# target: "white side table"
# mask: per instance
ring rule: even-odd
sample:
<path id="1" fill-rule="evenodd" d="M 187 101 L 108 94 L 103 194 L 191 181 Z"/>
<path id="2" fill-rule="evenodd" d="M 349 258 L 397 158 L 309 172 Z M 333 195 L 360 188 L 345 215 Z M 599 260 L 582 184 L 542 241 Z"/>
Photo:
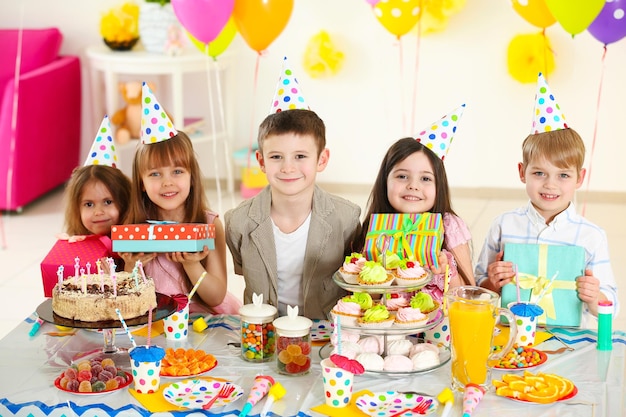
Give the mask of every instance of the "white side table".
<path id="1" fill-rule="evenodd" d="M 183 100 L 184 86 L 183 82 L 185 74 L 198 73 L 207 73 L 215 70 L 215 66 L 207 65 L 207 57 L 194 50 L 184 50 L 182 54 L 177 56 L 150 53 L 142 50 L 118 52 L 112 50 L 103 44 L 88 47 L 86 52 L 90 65 L 90 78 L 93 101 L 94 120 L 100 120 L 105 114 L 112 115 L 119 108 L 118 99 L 119 95 L 118 84 L 118 75 L 147 75 L 168 76 L 171 80 L 171 94 L 172 107 L 167 109 L 171 113 L 174 125 L 180 129 L 185 125 Z M 234 178 L 231 160 L 232 156 L 229 150 L 226 126 L 218 122 L 217 130 L 212 134 L 206 132 L 199 136 L 193 135 L 192 140 L 196 143 L 211 141 L 221 141 L 224 149 L 227 175 L 227 187 L 229 192 L 234 192 Z M 103 103 L 100 84 L 103 79 L 105 94 L 105 109 L 101 108 Z M 120 146 L 122 153 L 125 147 L 132 148 L 133 154 L 136 141 L 132 141 L 129 145 Z M 219 173 L 215 171 L 216 179 L 219 188 Z M 120 154 L 121 163 L 125 162 Z"/>

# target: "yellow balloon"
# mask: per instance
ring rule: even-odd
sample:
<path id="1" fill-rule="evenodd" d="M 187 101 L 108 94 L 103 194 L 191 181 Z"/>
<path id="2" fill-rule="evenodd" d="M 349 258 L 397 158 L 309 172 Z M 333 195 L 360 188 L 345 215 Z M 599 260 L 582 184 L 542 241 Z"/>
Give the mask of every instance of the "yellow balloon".
<path id="1" fill-rule="evenodd" d="M 551 13 L 546 4 L 545 0 L 512 0 L 514 10 L 523 18 L 528 22 L 540 28 L 547 28 L 556 22 L 555 18 Z"/>
<path id="2" fill-rule="evenodd" d="M 237 33 L 235 24 L 233 18 L 231 17 L 225 26 L 215 39 L 208 44 L 208 51 L 205 43 L 202 42 L 187 31 L 187 35 L 195 46 L 203 53 L 205 53 L 214 59 L 217 59 L 217 56 L 221 55 L 228 47 Z"/>
<path id="3" fill-rule="evenodd" d="M 423 0 L 387 0 L 383 1 L 379 1 L 373 8 L 374 13 L 379 22 L 391 33 L 399 38 L 409 32 L 415 25 L 418 21 L 421 15 L 421 10 L 420 5 Z"/>
<path id="4" fill-rule="evenodd" d="M 565 30 L 573 36 L 585 30 L 595 19 L 600 13 L 605 4 L 605 0 L 545 0 L 548 8 L 552 14 Z"/>
<path id="5" fill-rule="evenodd" d="M 524 34 L 515 36 L 509 43 L 507 54 L 507 61 L 509 74 L 516 80 L 522 83 L 536 83 L 537 79 L 537 74 L 540 72 L 547 76 L 553 72 L 555 65 L 554 55 L 551 48 L 549 40 L 542 32 L 534 34 Z"/>
<path id="6" fill-rule="evenodd" d="M 283 30 L 287 24 L 291 15 L 294 3 L 294 0 L 235 0 L 235 3 L 232 16 L 234 17 L 235 23 L 239 32 L 249 46 L 254 50 L 260 53 L 268 47 L 278 36 Z"/>

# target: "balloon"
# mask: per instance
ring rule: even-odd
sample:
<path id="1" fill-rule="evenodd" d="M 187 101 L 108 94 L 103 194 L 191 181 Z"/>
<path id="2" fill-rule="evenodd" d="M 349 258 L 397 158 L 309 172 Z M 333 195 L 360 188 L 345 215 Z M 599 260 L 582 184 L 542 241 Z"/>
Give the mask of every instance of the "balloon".
<path id="1" fill-rule="evenodd" d="M 207 53 L 211 58 L 215 59 L 227 49 L 237 33 L 235 24 L 233 18 L 231 17 L 216 38 L 208 44 L 208 52 L 206 49 L 206 44 L 200 41 L 188 32 L 188 35 L 193 45 L 194 45 L 203 53 Z"/>
<path id="2" fill-rule="evenodd" d="M 547 6 L 551 13 L 566 31 L 574 36 L 587 28 L 599 14 L 603 7 L 605 0 L 545 0 Z"/>
<path id="3" fill-rule="evenodd" d="M 548 75 L 553 72 L 555 65 L 554 54 L 550 45 L 549 39 L 542 32 L 534 34 L 525 34 L 517 35 L 510 41 L 507 52 L 507 63 L 509 74 L 516 80 L 522 83 L 537 83 L 537 73 L 541 73 Z"/>
<path id="4" fill-rule="evenodd" d="M 378 2 L 373 8 L 374 13 L 381 24 L 391 33 L 395 35 L 399 38 L 403 35 L 409 32 L 418 21 L 420 17 L 421 13 L 420 5 L 423 0 L 386 0 Z"/>
<path id="5" fill-rule="evenodd" d="M 212 42 L 224 27 L 232 13 L 234 5 L 234 0 L 171 0 L 172 6 L 177 17 L 183 27 L 199 41 L 205 43 Z"/>
<path id="6" fill-rule="evenodd" d="M 542 28 L 546 28 L 554 24 L 556 20 L 547 7 L 545 0 L 512 0 L 513 8 L 520 16 L 533 25 Z"/>
<path id="7" fill-rule="evenodd" d="M 264 50 L 275 40 L 285 27 L 290 17 L 293 8 L 294 0 L 235 0 L 233 12 L 233 16 L 238 30 L 246 42 L 251 48 L 259 53 Z"/>
<path id="8" fill-rule="evenodd" d="M 595 20 L 591 23 L 587 29 L 591 35 L 601 42 L 606 45 L 620 40 L 626 36 L 626 0 L 608 0 L 600 13 Z"/>
<path id="9" fill-rule="evenodd" d="M 372 6 L 372 7 L 376 5 L 380 0 L 366 0 L 366 2 Z"/>

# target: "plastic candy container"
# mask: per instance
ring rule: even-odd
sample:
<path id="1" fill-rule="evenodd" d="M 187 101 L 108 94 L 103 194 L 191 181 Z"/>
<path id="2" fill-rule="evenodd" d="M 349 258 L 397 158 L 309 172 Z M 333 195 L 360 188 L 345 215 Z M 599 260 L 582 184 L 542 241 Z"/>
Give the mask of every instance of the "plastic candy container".
<path id="1" fill-rule="evenodd" d="M 276 347 L 276 336 L 273 321 L 277 315 L 277 311 L 276 307 L 262 303 L 262 295 L 253 294 L 253 303 L 242 306 L 239 311 L 241 318 L 241 353 L 244 360 L 251 362 L 266 362 L 274 359 Z"/>
<path id="2" fill-rule="evenodd" d="M 288 314 L 273 321 L 278 335 L 277 350 L 277 366 L 280 374 L 296 376 L 309 373 L 311 361 L 310 357 L 311 349 L 310 333 L 312 321 L 306 317 L 298 316 L 298 306 L 294 307 L 288 306 Z"/>

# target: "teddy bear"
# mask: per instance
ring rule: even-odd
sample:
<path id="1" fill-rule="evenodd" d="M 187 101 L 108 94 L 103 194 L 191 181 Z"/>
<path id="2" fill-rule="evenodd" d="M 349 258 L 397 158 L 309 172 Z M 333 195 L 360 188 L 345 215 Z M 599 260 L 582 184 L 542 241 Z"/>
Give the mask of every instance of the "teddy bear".
<path id="1" fill-rule="evenodd" d="M 142 107 L 141 103 L 142 87 L 142 83 L 138 81 L 119 82 L 119 90 L 124 101 L 125 106 L 114 113 L 111 119 L 111 123 L 116 127 L 115 140 L 117 144 L 121 145 L 127 143 L 134 138 L 138 139 L 140 137 L 141 123 L 141 111 Z M 153 86 L 149 83 L 150 86 L 153 90 Z"/>

